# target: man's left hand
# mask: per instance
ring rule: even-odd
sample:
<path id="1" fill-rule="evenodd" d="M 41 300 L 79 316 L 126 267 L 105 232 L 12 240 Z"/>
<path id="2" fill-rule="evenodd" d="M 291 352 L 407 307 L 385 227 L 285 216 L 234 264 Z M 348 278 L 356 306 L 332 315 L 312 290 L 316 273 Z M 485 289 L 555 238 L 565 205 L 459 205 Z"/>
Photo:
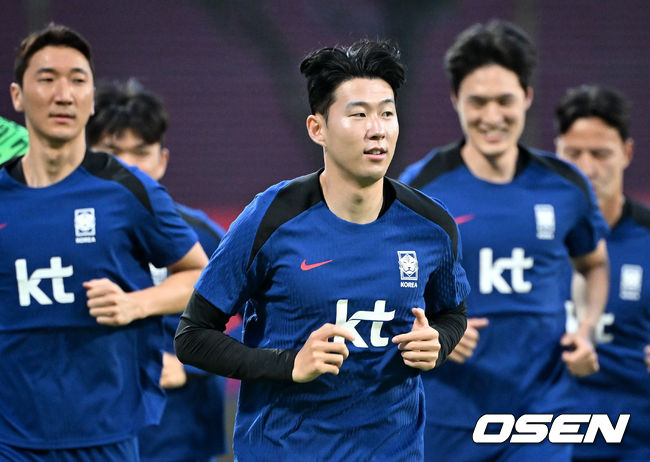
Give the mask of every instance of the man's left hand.
<path id="1" fill-rule="evenodd" d="M 440 349 L 439 334 L 435 329 L 430 326 L 424 312 L 421 308 L 412 308 L 415 318 L 412 328 L 410 332 L 393 337 L 392 342 L 398 344 L 398 348 L 401 352 L 404 363 L 408 366 L 425 371 L 433 369 L 436 365 Z"/>

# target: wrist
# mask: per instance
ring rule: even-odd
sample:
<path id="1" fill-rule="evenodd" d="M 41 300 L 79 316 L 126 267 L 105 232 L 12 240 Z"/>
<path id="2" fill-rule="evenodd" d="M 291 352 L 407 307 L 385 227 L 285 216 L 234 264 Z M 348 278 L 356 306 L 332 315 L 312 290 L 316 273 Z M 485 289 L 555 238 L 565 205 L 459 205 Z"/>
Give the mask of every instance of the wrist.
<path id="1" fill-rule="evenodd" d="M 582 322 L 578 328 L 577 334 L 584 338 L 593 344 L 595 344 L 595 327 L 592 323 L 586 322 Z"/>
<path id="2" fill-rule="evenodd" d="M 146 301 L 150 298 L 143 295 L 142 290 L 129 293 L 128 295 L 131 299 L 132 305 L 133 320 L 142 319 L 147 317 L 150 315 L 148 302 Z"/>

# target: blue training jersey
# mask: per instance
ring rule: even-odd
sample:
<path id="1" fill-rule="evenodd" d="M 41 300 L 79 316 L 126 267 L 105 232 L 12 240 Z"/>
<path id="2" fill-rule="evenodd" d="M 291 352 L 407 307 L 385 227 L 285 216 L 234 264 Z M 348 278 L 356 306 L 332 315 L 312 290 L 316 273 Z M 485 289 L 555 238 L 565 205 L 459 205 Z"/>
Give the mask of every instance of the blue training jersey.
<path id="1" fill-rule="evenodd" d="M 263 348 L 300 349 L 311 333 L 327 323 L 340 324 L 355 332 L 355 343 L 347 343 L 350 353 L 336 376 L 327 373 L 308 383 L 288 383 L 265 380 L 242 381 L 234 434 L 234 451 L 238 461 L 300 460 L 307 454 L 310 460 L 421 460 L 423 449 L 424 398 L 419 371 L 405 365 L 391 337 L 411 331 L 414 319 L 411 307 L 421 307 L 431 313 L 458 306 L 470 290 L 460 263 L 461 245 L 454 222 L 442 206 L 414 190 L 387 178 L 384 182 L 384 211 L 375 222 L 357 225 L 340 219 L 328 209 L 322 195 L 317 172 L 291 181 L 282 182 L 259 194 L 235 221 L 194 288 L 198 293 L 225 313 L 234 316 L 245 304 L 243 340 L 246 345 Z"/>
<path id="2" fill-rule="evenodd" d="M 138 435 L 140 455 L 142 462 L 170 462 L 208 459 L 212 456 L 223 454 L 226 450 L 224 405 L 225 397 L 225 378 L 205 372 L 191 366 L 184 366 L 189 380 L 181 388 L 167 389 L 167 400 L 164 412 L 159 424 L 146 427 Z M 176 209 L 183 220 L 194 229 L 206 254 L 211 255 L 216 250 L 224 233 L 223 229 L 211 220 L 204 212 L 176 203 Z M 180 318 L 180 313 L 163 316 L 165 336 L 163 350 L 174 353 L 173 340 Z M 168 273 L 163 269 L 165 278 Z"/>
<path id="3" fill-rule="evenodd" d="M 612 229 L 607 241 L 610 263 L 611 284 L 607 306 L 597 329 L 597 352 L 601 370 L 593 375 L 578 379 L 577 394 L 579 404 L 572 411 L 579 413 L 608 413 L 611 422 L 615 425 L 621 412 L 630 414 L 630 420 L 621 444 L 607 444 L 599 433 L 593 444 L 581 444 L 574 447 L 576 457 L 586 458 L 633 457 L 637 460 L 650 460 L 650 376 L 644 362 L 644 348 L 650 341 L 650 251 L 650 208 L 627 197 L 621 218 Z"/>
<path id="4" fill-rule="evenodd" d="M 465 165 L 460 154 L 461 142 L 434 151 L 406 170 L 400 179 L 446 204 L 459 225 L 464 247 L 464 266 L 473 290 L 467 300 L 468 317 L 488 317 L 489 325 L 480 330 L 480 339 L 473 355 L 463 364 L 448 361 L 438 370 L 423 375 L 427 399 L 427 418 L 429 422 L 452 427 L 473 428 L 481 414 L 492 413 L 552 412 L 568 407 L 570 379 L 561 359 L 560 339 L 565 330 L 566 315 L 564 304 L 569 295 L 565 267 L 567 258 L 581 256 L 594 250 L 607 229 L 587 180 L 572 166 L 551 156 L 534 154 L 520 145 L 516 172 L 512 182 L 497 185 L 475 177 Z"/>
<path id="5" fill-rule="evenodd" d="M 108 154 L 88 151 L 78 168 L 60 182 L 44 188 L 31 188 L 25 185 L 18 158 L 0 169 L 0 297 L 0 378 L 0 442 L 20 447 L 38 449 L 60 449 L 107 444 L 133 437 L 141 427 L 159 421 L 165 396 L 158 384 L 161 367 L 160 348 L 162 325 L 160 316 L 139 320 L 123 327 L 102 326 L 89 314 L 83 281 L 106 277 L 128 292 L 151 286 L 148 261 L 164 267 L 180 260 L 196 242 L 196 235 L 178 215 L 171 200 L 163 187 L 135 168 L 128 168 Z"/>

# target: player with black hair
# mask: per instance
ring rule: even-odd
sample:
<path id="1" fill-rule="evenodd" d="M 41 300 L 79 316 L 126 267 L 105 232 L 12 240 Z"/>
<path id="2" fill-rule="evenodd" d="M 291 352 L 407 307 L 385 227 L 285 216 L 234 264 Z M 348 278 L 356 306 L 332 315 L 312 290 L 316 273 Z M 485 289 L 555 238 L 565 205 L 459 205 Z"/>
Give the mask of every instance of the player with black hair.
<path id="1" fill-rule="evenodd" d="M 597 371 L 598 365 L 592 342 L 593 332 L 607 297 L 608 279 L 606 246 L 603 238 L 607 230 L 587 180 L 574 168 L 550 155 L 541 155 L 517 143 L 525 126 L 525 115 L 532 102 L 533 92 L 530 81 L 536 58 L 535 48 L 526 33 L 512 23 L 498 20 L 472 26 L 460 34 L 445 55 L 445 66 L 451 86 L 451 98 L 465 138 L 446 147 L 433 149 L 426 157 L 408 168 L 399 179 L 434 198 L 439 198 L 450 208 L 461 228 L 465 252 L 464 264 L 473 290 L 468 299 L 468 329 L 450 356 L 450 360 L 434 374 L 423 374 L 427 399 L 426 460 L 482 461 L 511 460 L 570 461 L 570 445 L 536 444 L 474 444 L 473 429 L 483 414 L 561 413 L 569 408 L 570 373 L 581 376 Z M 564 269 L 569 257 L 577 270 L 586 276 L 587 312 L 577 333 L 565 333 L 565 304 L 569 290 Z"/>
<path id="2" fill-rule="evenodd" d="M 592 444 L 575 445 L 574 460 L 583 461 L 603 460 L 618 461 L 650 460 L 650 432 L 648 426 L 650 419 L 650 378 L 644 362 L 644 350 L 650 338 L 650 255 L 647 250 L 650 246 L 650 208 L 624 194 L 624 172 L 633 158 L 634 143 L 629 133 L 630 104 L 619 91 L 595 85 L 583 85 L 568 90 L 556 108 L 555 117 L 557 155 L 578 167 L 589 179 L 595 191 L 599 207 L 611 229 L 607 239 L 611 273 L 611 288 L 605 311 L 599 321 L 595 336 L 600 369 L 596 374 L 579 378 L 576 393 L 580 400 L 572 411 L 578 413 L 606 413 L 612 422 L 616 422 L 621 414 L 631 414 L 623 441 L 619 444 L 608 444 L 600 437 Z M 575 300 L 578 309 L 576 314 L 581 314 L 582 301 L 578 295 Z M 575 289 L 584 284 L 576 274 Z"/>
<path id="3" fill-rule="evenodd" d="M 0 318 L 0 459 L 10 461 L 138 461 L 136 434 L 142 428 L 159 420 L 164 404 L 164 394 L 159 385 L 161 365 L 159 346 L 162 327 L 161 314 L 181 312 L 207 259 L 192 229 L 181 219 L 164 189 L 147 175 L 127 167 L 108 154 L 91 152 L 86 148 L 85 125 L 94 108 L 94 75 L 90 46 L 78 33 L 64 26 L 52 24 L 29 35 L 16 51 L 15 81 L 10 88 L 14 109 L 24 113 L 30 142 L 27 153 L 0 166 L 0 304 L 2 311 Z M 171 276 L 158 286 L 152 288 L 148 262 L 167 268 Z"/>
<path id="4" fill-rule="evenodd" d="M 168 394 L 165 409 L 159 424 L 149 426 L 139 433 L 139 450 L 142 462 L 168 462 L 207 460 L 225 452 L 225 422 L 224 418 L 225 382 L 223 378 L 180 363 L 174 352 L 173 339 L 179 320 L 179 314 L 164 315 L 165 339 L 161 346 L 163 365 L 160 382 Z M 102 82 L 98 84 L 95 97 L 95 114 L 90 118 L 86 128 L 86 138 L 91 149 L 111 153 L 127 164 L 135 166 L 159 182 L 165 174 L 170 155 L 169 150 L 164 144 L 164 138 L 168 125 L 168 114 L 162 99 L 157 95 L 144 89 L 136 79 L 130 79 L 125 82 Z M 210 255 L 216 250 L 224 233 L 204 212 L 175 203 L 176 211 L 195 231 L 204 250 Z M 166 269 L 151 267 L 154 282 L 159 283 L 168 275 Z"/>
<path id="5" fill-rule="evenodd" d="M 308 55 L 299 67 L 307 79 L 311 114 L 306 118 L 309 137 L 324 149 L 324 168 L 312 174 L 276 184 L 257 196 L 235 221 L 195 287 L 195 291 L 181 319 L 175 342 L 178 357 L 183 361 L 223 375 L 242 379 L 234 439 L 236 460 L 247 461 L 309 460 L 422 460 L 424 402 L 420 372 L 441 365 L 466 328 L 464 299 L 469 289 L 461 263 L 461 242 L 454 222 L 442 205 L 385 176 L 395 149 L 399 128 L 394 98 L 405 77 L 397 48 L 385 42 L 361 41 L 347 47 L 324 48 Z M 245 306 L 243 344 L 223 335 L 226 320 Z"/>

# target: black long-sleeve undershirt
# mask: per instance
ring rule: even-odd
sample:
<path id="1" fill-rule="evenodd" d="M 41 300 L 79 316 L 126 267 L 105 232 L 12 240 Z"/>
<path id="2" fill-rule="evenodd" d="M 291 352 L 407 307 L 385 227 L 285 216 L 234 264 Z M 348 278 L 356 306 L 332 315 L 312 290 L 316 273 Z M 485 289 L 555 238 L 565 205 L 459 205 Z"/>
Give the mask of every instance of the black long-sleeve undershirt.
<path id="1" fill-rule="evenodd" d="M 267 379 L 279 381 L 291 381 L 293 368 L 297 350 L 266 349 L 250 347 L 223 333 L 229 317 L 199 294 L 194 292 L 182 316 L 175 337 L 175 347 L 177 356 L 182 362 L 219 375 L 239 379 Z M 438 312 L 428 317 L 430 325 L 439 332 L 440 351 L 437 366 L 443 363 L 463 335 L 466 327 L 466 307 L 463 301 L 458 307 Z"/>
<path id="2" fill-rule="evenodd" d="M 229 317 L 196 292 L 194 292 L 182 316 L 175 336 L 174 343 L 177 356 L 182 362 L 222 376 L 239 379 L 268 379 L 280 381 L 291 381 L 294 362 L 298 350 L 267 349 L 250 347 L 225 334 L 225 328 Z"/>
<path id="3" fill-rule="evenodd" d="M 467 314 L 465 301 L 462 301 L 458 306 L 452 309 L 443 310 L 427 316 L 430 324 L 439 334 L 439 342 L 441 346 L 436 364 L 436 368 L 445 362 L 449 354 L 451 353 L 462 337 L 467 326 Z"/>

